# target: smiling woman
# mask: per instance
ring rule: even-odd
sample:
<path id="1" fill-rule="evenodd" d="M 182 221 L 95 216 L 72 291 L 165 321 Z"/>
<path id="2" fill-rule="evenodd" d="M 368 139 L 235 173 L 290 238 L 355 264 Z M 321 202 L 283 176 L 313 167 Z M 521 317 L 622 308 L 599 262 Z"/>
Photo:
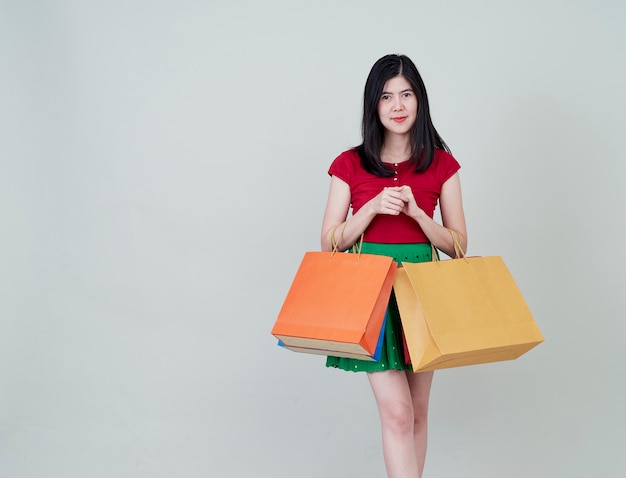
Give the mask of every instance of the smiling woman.
<path id="1" fill-rule="evenodd" d="M 363 236 L 362 252 L 392 257 L 397 263 L 432 261 L 431 244 L 451 256 L 455 254 L 450 229 L 457 231 L 465 252 L 467 235 L 458 176 L 459 164 L 453 157 L 432 124 L 425 87 L 415 66 L 407 56 L 387 55 L 374 64 L 365 85 L 362 130 L 363 144 L 339 155 L 330 166 L 331 184 L 322 227 L 322 248 L 327 251 L 335 247 L 345 251 Z M 367 372 L 381 418 L 385 463 L 389 477 L 416 477 L 422 475 L 426 451 L 428 406 L 433 372 L 414 373 L 404 352 L 403 333 L 395 299 L 393 294 L 388 304 L 381 357 L 377 363 L 346 358 L 328 357 L 327 366 L 355 372 Z M 432 219 L 438 203 L 441 209 L 442 225 Z M 343 231 L 338 239 L 332 239 L 334 230 Z"/>
<path id="2" fill-rule="evenodd" d="M 396 76 L 386 83 L 377 108 L 379 118 L 383 126 L 387 131 L 388 141 L 395 135 L 403 135 L 409 132 L 415 122 L 418 108 L 418 103 L 414 92 L 409 82 L 402 76 Z M 397 162 L 393 159 L 403 160 L 403 158 L 386 158 L 388 162 Z"/>

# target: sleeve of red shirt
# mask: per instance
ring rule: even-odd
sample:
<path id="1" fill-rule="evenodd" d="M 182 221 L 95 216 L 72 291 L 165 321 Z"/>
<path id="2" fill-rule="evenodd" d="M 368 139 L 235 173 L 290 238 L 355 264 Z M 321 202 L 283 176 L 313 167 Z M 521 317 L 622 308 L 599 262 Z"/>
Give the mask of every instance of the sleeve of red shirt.
<path id="1" fill-rule="evenodd" d="M 356 150 L 352 149 L 343 152 L 333 161 L 329 168 L 328 174 L 336 177 L 351 185 L 355 167 L 355 165 L 360 164 L 360 159 Z"/>
<path id="2" fill-rule="evenodd" d="M 460 169 L 460 165 L 452 155 L 446 151 L 438 149 L 436 152 L 434 160 L 436 161 L 435 168 L 436 166 L 437 175 L 440 179 L 439 178 L 441 186 Z"/>

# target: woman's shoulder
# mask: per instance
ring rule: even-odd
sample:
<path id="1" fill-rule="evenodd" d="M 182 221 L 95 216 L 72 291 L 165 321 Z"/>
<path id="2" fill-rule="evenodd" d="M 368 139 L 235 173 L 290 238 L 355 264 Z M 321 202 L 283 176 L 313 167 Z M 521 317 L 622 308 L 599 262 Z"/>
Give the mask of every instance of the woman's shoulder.
<path id="1" fill-rule="evenodd" d="M 444 181 L 448 179 L 461 168 L 461 166 L 452 154 L 446 150 L 437 148 L 434 153 L 433 161 L 431 165 L 434 173 Z"/>
<path id="2" fill-rule="evenodd" d="M 454 156 L 448 151 L 444 149 L 439 148 L 435 148 L 434 153 L 434 160 L 449 162 L 457 162 Z"/>
<path id="3" fill-rule="evenodd" d="M 436 148 L 434 152 L 433 163 L 439 167 L 445 167 L 443 168 L 453 167 L 460 168 L 460 165 L 454 156 L 448 151 L 444 149 Z"/>
<path id="4" fill-rule="evenodd" d="M 346 168 L 353 169 L 361 165 L 361 158 L 359 154 L 355 148 L 351 148 L 344 151 L 338 156 L 334 159 L 330 167 L 333 168 Z"/>
<path id="5" fill-rule="evenodd" d="M 360 157 L 358 153 L 357 148 L 351 148 L 340 153 L 335 159 L 334 162 L 340 161 L 346 163 L 355 163 L 360 164 Z"/>
<path id="6" fill-rule="evenodd" d="M 329 174 L 338 176 L 345 180 L 345 175 L 352 175 L 360 166 L 360 157 L 356 149 L 357 148 L 351 148 L 338 155 L 333 161 L 329 169 Z"/>

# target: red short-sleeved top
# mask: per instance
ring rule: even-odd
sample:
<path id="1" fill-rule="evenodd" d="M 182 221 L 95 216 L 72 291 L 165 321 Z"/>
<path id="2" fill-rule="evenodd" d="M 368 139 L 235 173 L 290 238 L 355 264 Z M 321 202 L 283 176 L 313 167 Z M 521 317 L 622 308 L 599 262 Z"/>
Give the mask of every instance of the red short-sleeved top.
<path id="1" fill-rule="evenodd" d="M 369 173 L 362 166 L 360 157 L 355 149 L 351 149 L 342 153 L 334 160 L 329 169 L 328 174 L 336 177 L 349 184 L 351 195 L 351 205 L 354 213 L 386 187 L 407 185 L 411 187 L 417 205 L 432 218 L 439 199 L 442 185 L 460 169 L 460 165 L 450 153 L 440 149 L 436 149 L 432 163 L 424 173 L 414 173 L 414 166 L 407 161 L 388 165 L 395 171 L 394 176 L 385 178 Z M 370 224 L 364 234 L 364 242 L 387 243 L 419 243 L 430 242 L 415 220 L 403 214 L 397 216 L 385 215 L 377 215 Z"/>

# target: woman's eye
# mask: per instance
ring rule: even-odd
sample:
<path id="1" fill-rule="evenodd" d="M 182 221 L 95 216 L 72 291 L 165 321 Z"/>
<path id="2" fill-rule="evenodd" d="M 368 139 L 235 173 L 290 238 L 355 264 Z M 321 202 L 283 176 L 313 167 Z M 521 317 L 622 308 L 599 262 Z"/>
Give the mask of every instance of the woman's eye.
<path id="1" fill-rule="evenodd" d="M 411 92 L 405 92 L 403 96 L 406 98 L 410 97 L 411 96 Z"/>
<path id="2" fill-rule="evenodd" d="M 387 100 L 391 97 L 388 95 L 384 95 L 380 98 L 383 100 Z"/>

